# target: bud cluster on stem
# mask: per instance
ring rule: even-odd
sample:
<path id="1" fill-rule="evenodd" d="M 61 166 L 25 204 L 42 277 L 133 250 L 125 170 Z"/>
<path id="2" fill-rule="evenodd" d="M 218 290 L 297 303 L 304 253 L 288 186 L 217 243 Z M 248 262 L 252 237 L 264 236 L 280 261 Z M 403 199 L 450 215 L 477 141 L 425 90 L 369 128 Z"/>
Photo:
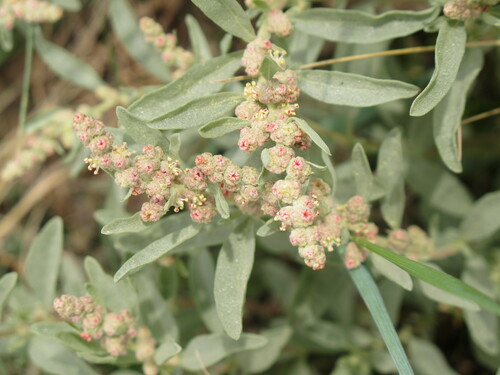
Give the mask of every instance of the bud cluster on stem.
<path id="1" fill-rule="evenodd" d="M 177 36 L 173 33 L 165 33 L 160 25 L 151 18 L 147 17 L 143 17 L 140 21 L 140 28 L 144 35 L 146 41 L 154 45 L 155 49 L 160 52 L 162 61 L 169 67 L 172 72 L 172 78 L 175 79 L 179 77 L 187 71 L 192 65 L 194 61 L 194 57 L 191 52 L 177 45 Z"/>
<path id="2" fill-rule="evenodd" d="M 7 29 L 12 29 L 16 19 L 23 20 L 30 23 L 38 23 L 47 22 L 51 23 L 55 22 L 61 18 L 63 14 L 62 8 L 48 1 L 36 0 L 10 0 L 8 1 L 4 1 L 0 8 L 0 27 L 3 27 Z"/>
<path id="3" fill-rule="evenodd" d="M 135 320 L 128 310 L 122 310 L 118 313 L 106 311 L 106 309 L 97 303 L 90 297 L 78 297 L 70 295 L 63 295 L 54 300 L 54 309 L 62 318 L 76 324 L 80 325 L 82 330 L 79 337 L 88 342 L 94 340 L 99 341 L 100 345 L 112 356 L 116 357 L 125 355 L 132 351 L 139 362 L 143 362 L 143 367 L 147 368 L 150 375 L 156 375 L 159 370 L 153 359 L 156 345 L 156 341 L 147 327 L 143 326 L 137 328 Z"/>

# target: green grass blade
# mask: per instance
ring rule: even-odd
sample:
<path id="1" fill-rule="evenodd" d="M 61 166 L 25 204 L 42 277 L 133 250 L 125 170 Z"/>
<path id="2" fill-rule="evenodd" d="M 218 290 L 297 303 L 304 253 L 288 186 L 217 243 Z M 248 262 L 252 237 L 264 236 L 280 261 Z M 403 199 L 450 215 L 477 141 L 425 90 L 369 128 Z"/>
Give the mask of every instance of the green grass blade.
<path id="1" fill-rule="evenodd" d="M 500 304 L 494 301 L 487 296 L 476 289 L 449 275 L 417 262 L 411 260 L 407 258 L 397 254 L 392 251 L 355 236 L 350 236 L 352 241 L 381 256 L 403 269 L 413 276 L 443 290 L 474 302 L 481 307 L 500 315 Z"/>

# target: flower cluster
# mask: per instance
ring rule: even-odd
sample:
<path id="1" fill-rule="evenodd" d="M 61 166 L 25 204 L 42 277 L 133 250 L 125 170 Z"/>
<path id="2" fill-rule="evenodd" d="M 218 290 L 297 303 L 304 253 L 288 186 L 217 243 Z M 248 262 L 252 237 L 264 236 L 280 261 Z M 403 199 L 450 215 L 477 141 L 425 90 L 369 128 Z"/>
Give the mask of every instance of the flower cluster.
<path id="1" fill-rule="evenodd" d="M 287 16 L 282 10 L 278 9 L 271 9 L 268 14 L 268 30 L 271 34 L 275 34 L 279 37 L 285 37 L 289 35 L 292 31 L 292 24 Z"/>
<path id="2" fill-rule="evenodd" d="M 499 0 L 453 0 L 446 3 L 443 9 L 443 13 L 449 18 L 458 20 L 463 21 L 476 18 L 480 16 L 482 12 L 487 11 L 489 7 L 497 4 Z"/>
<path id="3" fill-rule="evenodd" d="M 145 373 L 152 375 L 156 375 L 159 370 L 153 359 L 156 343 L 149 329 L 144 326 L 137 328 L 135 321 L 128 310 L 123 310 L 119 312 L 107 312 L 105 308 L 98 304 L 90 297 L 78 297 L 70 295 L 63 295 L 54 300 L 54 308 L 61 317 L 74 323 L 81 325 L 82 331 L 79 336 L 84 340 L 88 342 L 95 340 L 99 341 L 100 345 L 112 356 L 116 357 L 126 355 L 130 351 L 134 351 L 135 356 L 138 361 L 143 362 Z"/>
<path id="4" fill-rule="evenodd" d="M 378 238 L 378 242 L 382 245 L 415 261 L 424 261 L 429 259 L 436 254 L 436 248 L 434 242 L 422 229 L 415 225 L 411 225 L 406 230 L 402 229 L 396 229 L 389 232 L 387 239 Z"/>
<path id="5" fill-rule="evenodd" d="M 63 13 L 62 9 L 58 6 L 47 1 L 35 0 L 10 0 L 5 2 L 0 8 L 0 25 L 7 29 L 12 29 L 16 19 L 21 19 L 31 23 L 54 22 L 60 19 Z"/>
<path id="6" fill-rule="evenodd" d="M 177 45 L 177 36 L 173 33 L 165 33 L 162 27 L 152 19 L 148 17 L 143 17 L 140 21 L 140 27 L 144 35 L 146 41 L 153 44 L 156 49 L 161 53 L 161 57 L 164 63 L 171 69 L 173 78 L 174 80 L 183 74 L 191 67 L 194 61 L 194 57 L 191 52 Z"/>
<path id="7" fill-rule="evenodd" d="M 268 40 L 258 36 L 255 40 L 247 44 L 247 45 L 242 58 L 242 64 L 245 68 L 246 73 L 251 76 L 257 76 L 260 68 L 264 59 L 271 51 L 271 42 Z"/>
<path id="8" fill-rule="evenodd" d="M 56 112 L 47 119 L 43 126 L 26 135 L 22 148 L 4 167 L 1 175 L 1 179 L 8 181 L 15 179 L 22 176 L 29 170 L 42 163 L 49 157 L 55 153 L 61 154 L 72 146 L 74 137 L 71 125 L 72 111 L 68 109 Z"/>

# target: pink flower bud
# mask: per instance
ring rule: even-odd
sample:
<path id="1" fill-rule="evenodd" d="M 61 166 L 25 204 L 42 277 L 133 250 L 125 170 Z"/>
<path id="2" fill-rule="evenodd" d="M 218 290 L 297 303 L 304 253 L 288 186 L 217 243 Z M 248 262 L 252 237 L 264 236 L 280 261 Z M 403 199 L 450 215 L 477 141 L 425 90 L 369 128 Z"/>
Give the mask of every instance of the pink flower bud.
<path id="1" fill-rule="evenodd" d="M 146 222 L 155 222 L 159 220 L 160 220 L 160 218 L 166 214 L 166 210 L 163 204 L 158 204 L 149 202 L 145 202 L 142 206 L 140 215 L 142 220 Z"/>
<path id="2" fill-rule="evenodd" d="M 294 202 L 300 195 L 301 191 L 301 183 L 295 180 L 291 180 L 285 179 L 287 180 L 279 180 L 273 185 L 272 190 L 273 194 L 279 199 L 283 202 L 290 204 Z"/>
<path id="3" fill-rule="evenodd" d="M 283 173 L 286 169 L 291 160 L 295 155 L 295 154 L 292 148 L 281 145 L 277 145 L 268 149 L 269 161 L 265 168 L 271 172 L 277 174 Z"/>
<path id="4" fill-rule="evenodd" d="M 282 10 L 276 9 L 272 9 L 268 15 L 268 31 L 275 34 L 280 37 L 284 37 L 290 34 L 292 30 L 292 25 L 286 14 L 284 14 Z"/>

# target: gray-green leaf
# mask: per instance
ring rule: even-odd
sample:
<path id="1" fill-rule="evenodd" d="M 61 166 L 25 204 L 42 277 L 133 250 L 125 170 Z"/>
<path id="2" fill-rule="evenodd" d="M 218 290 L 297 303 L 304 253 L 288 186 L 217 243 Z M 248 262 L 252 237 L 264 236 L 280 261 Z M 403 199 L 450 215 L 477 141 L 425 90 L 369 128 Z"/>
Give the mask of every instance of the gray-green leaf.
<path id="1" fill-rule="evenodd" d="M 253 265 L 254 258 L 255 244 L 254 230 L 252 221 L 246 221 L 239 225 L 223 244 L 220 251 L 215 272 L 214 289 L 214 293 L 217 311 L 220 320 L 225 330 L 230 337 L 236 340 L 240 337 L 242 330 L 242 317 L 247 285 Z"/>
<path id="2" fill-rule="evenodd" d="M 462 167 L 458 147 L 457 133 L 458 129 L 461 125 L 462 116 L 464 111 L 467 94 L 474 81 L 481 70 L 483 63 L 483 54 L 481 50 L 477 49 L 469 49 L 465 53 L 458 72 L 456 79 L 453 83 L 451 89 L 436 107 L 433 113 L 433 130 L 435 142 L 444 164 L 454 172 L 458 173 L 462 172 Z"/>
<path id="3" fill-rule="evenodd" d="M 224 92 L 210 95 L 194 99 L 178 108 L 155 118 L 147 122 L 147 126 L 157 129 L 186 129 L 200 126 L 212 121 L 219 119 L 224 116 L 234 114 L 234 109 L 243 99 L 242 95 L 238 93 Z"/>
<path id="4" fill-rule="evenodd" d="M 232 339 L 223 333 L 212 333 L 214 334 L 202 335 L 197 336 L 189 342 L 182 354 L 181 361 L 181 366 L 191 371 L 196 371 L 212 365 L 232 354 L 247 350 L 257 349 L 264 346 L 267 342 L 266 338 L 259 335 L 248 333 L 243 333 L 237 341 Z"/>
<path id="5" fill-rule="evenodd" d="M 409 98 L 414 96 L 420 91 L 418 87 L 401 81 L 373 78 L 360 75 L 335 71 L 317 70 L 306 70 L 298 72 L 300 89 L 305 93 L 318 100 L 331 104 L 344 105 L 358 107 L 368 107 L 400 99 Z"/>
<path id="6" fill-rule="evenodd" d="M 457 75 L 465 49 L 465 45 L 467 37 L 465 26 L 460 23 L 453 23 L 449 22 L 442 22 L 436 42 L 435 59 L 435 69 L 430 81 L 424 90 L 415 98 L 410 109 L 410 116 L 423 116 L 437 106 L 450 89 Z"/>
<path id="7" fill-rule="evenodd" d="M 373 15 L 368 13 L 354 10 L 349 10 L 325 8 L 315 8 L 300 12 L 293 16 L 292 19 L 294 26 L 305 33 L 317 36 L 327 40 L 351 43 L 372 43 L 404 36 L 409 35 L 423 28 L 435 19 L 439 13 L 439 8 L 433 7 L 420 12 L 408 11 L 391 11 L 377 15 Z"/>
<path id="8" fill-rule="evenodd" d="M 206 38 L 205 33 L 201 28 L 197 20 L 193 16 L 188 14 L 185 19 L 186 25 L 188 28 L 189 33 L 189 37 L 196 59 L 200 62 L 208 60 L 212 58 L 212 55 L 209 44 Z"/>
<path id="9" fill-rule="evenodd" d="M 191 0 L 197 6 L 215 23 L 227 32 L 240 38 L 247 42 L 253 41 L 256 37 L 255 32 L 248 16 L 236 0 L 212 0 L 208 1 L 204 0 Z"/>
<path id="10" fill-rule="evenodd" d="M 151 145 L 157 145 L 161 147 L 166 151 L 169 147 L 169 142 L 165 136 L 158 130 L 149 128 L 145 121 L 135 116 L 125 108 L 118 106 L 116 109 L 116 113 L 118 120 L 119 126 L 124 129 L 127 133 L 137 144 L 142 146 L 150 144 Z"/>
<path id="11" fill-rule="evenodd" d="M 106 86 L 106 84 L 92 67 L 87 64 L 65 49 L 43 38 L 41 31 L 37 30 L 35 41 L 35 47 L 38 53 L 47 66 L 58 75 L 63 78 L 83 88 L 90 90 L 94 90 L 102 86 Z"/>
<path id="12" fill-rule="evenodd" d="M 216 138 L 224 135 L 233 131 L 238 130 L 242 128 L 250 125 L 250 121 L 234 117 L 223 117 L 217 120 L 212 121 L 200 127 L 198 131 L 201 137 L 208 138 Z"/>
<path id="13" fill-rule="evenodd" d="M 18 276 L 16 272 L 9 272 L 11 273 L 4 274 L 0 279 L 0 317 L 1 319 L 4 304 L 17 283 Z"/>
<path id="14" fill-rule="evenodd" d="M 375 282 L 372 277 L 362 264 L 359 267 L 349 270 L 349 274 L 361 295 L 381 335 L 392 358 L 400 374 L 404 374 L 411 375 L 413 372 L 398 336 L 390 318 L 379 290 Z"/>
<path id="15" fill-rule="evenodd" d="M 174 341 L 170 339 L 168 339 L 159 346 L 156 350 L 154 356 L 155 363 L 160 366 L 169 359 L 176 355 L 182 350 L 181 346 Z"/>
<path id="16" fill-rule="evenodd" d="M 25 265 L 25 278 L 39 300 L 42 301 L 45 307 L 50 308 L 55 297 L 55 291 L 63 247 L 63 220 L 59 217 L 55 217 L 49 221 L 35 238 L 32 243 L 29 250 Z"/>
<path id="17" fill-rule="evenodd" d="M 137 301 L 137 295 L 132 286 L 127 282 L 117 284 L 113 281 L 112 277 L 104 272 L 97 260 L 89 256 L 85 258 L 84 267 L 90 282 L 90 288 L 86 287 L 92 296 L 98 303 L 106 306 L 113 311 L 119 311 L 123 309 L 127 309 L 133 311 L 138 304 Z"/>
<path id="18" fill-rule="evenodd" d="M 373 177 L 369 163 L 365 151 L 360 143 L 356 143 L 353 149 L 352 154 L 352 169 L 355 182 L 356 189 L 356 193 L 366 199 L 368 199 L 370 195 L 371 186 L 373 185 Z"/>
<path id="19" fill-rule="evenodd" d="M 465 239 L 469 241 L 476 241 L 485 239 L 496 232 L 500 227 L 500 191 L 496 191 L 485 195 L 475 203 L 472 209 L 464 219 L 461 224 L 461 231 Z"/>
<path id="20" fill-rule="evenodd" d="M 187 103 L 193 99 L 202 97 L 219 91 L 225 83 L 216 81 L 220 80 L 230 78 L 241 65 L 241 53 L 233 53 L 212 59 L 200 64 L 197 64 L 187 71 L 183 76 L 167 85 L 148 93 L 133 103 L 128 109 L 136 116 L 143 120 L 147 121 L 169 112 Z"/>
<path id="21" fill-rule="evenodd" d="M 211 256 L 207 249 L 202 248 L 192 252 L 189 264 L 189 281 L 191 294 L 203 321 L 207 327 L 213 332 L 222 332 L 223 328 L 217 315 L 214 296 L 214 282 L 215 266 Z"/>
<path id="22" fill-rule="evenodd" d="M 261 336 L 267 339 L 267 344 L 260 348 L 246 351 L 237 355 L 237 361 L 241 364 L 241 368 L 244 368 L 247 373 L 260 373 L 270 368 L 277 360 L 282 350 L 292 335 L 292 329 L 288 326 L 280 326 L 263 331 L 262 331 Z"/>
<path id="23" fill-rule="evenodd" d="M 370 258 L 375 269 L 387 278 L 405 289 L 411 291 L 413 288 L 413 283 L 411 278 L 408 273 L 392 263 L 380 256 L 376 254 L 372 254 Z"/>
<path id="24" fill-rule="evenodd" d="M 295 122 L 301 130 L 305 132 L 318 147 L 324 152 L 328 155 L 331 156 L 331 154 L 330 150 L 328 146 L 312 127 L 304 120 L 300 118 L 296 117 L 294 117 L 287 120 L 290 121 Z"/>
<path id="25" fill-rule="evenodd" d="M 114 33 L 121 41 L 129 54 L 138 62 L 147 69 L 150 73 L 164 81 L 170 80 L 170 74 L 153 46 L 147 43 L 144 38 L 144 35 L 140 29 L 136 18 L 128 0 L 111 0 L 109 14 L 111 23 Z"/>
<path id="26" fill-rule="evenodd" d="M 80 0 L 51 0 L 49 1 L 53 3 L 68 11 L 75 12 L 80 10 L 81 8 L 81 4 Z"/>
<path id="27" fill-rule="evenodd" d="M 116 273 L 114 279 L 115 283 L 130 274 L 138 271 L 145 266 L 155 261 L 159 258 L 175 248 L 177 246 L 198 234 L 200 229 L 198 225 L 194 224 L 181 229 L 175 232 L 171 233 L 160 239 L 153 242 L 127 260 Z"/>
<path id="28" fill-rule="evenodd" d="M 128 217 L 115 219 L 108 223 L 101 229 L 101 233 L 106 235 L 122 233 L 133 233 L 140 232 L 146 229 L 147 225 L 144 223 L 140 217 L 140 212 L 138 212 L 133 215 Z"/>

